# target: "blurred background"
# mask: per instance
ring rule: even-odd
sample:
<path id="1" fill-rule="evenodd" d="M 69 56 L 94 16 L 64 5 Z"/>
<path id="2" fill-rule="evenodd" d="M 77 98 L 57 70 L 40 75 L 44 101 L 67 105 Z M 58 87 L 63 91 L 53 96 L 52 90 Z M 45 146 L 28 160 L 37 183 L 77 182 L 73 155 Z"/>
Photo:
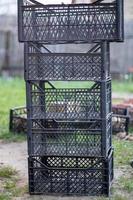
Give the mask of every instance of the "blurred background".
<path id="1" fill-rule="evenodd" d="M 0 36 L 1 40 L 0 45 L 0 74 L 4 76 L 23 76 L 23 44 L 18 43 L 17 28 L 17 0 L 1 0 L 0 3 Z M 123 43 L 115 44 L 111 44 L 111 67 L 112 77 L 115 79 L 128 79 L 133 77 L 129 75 L 133 74 L 133 59 L 132 55 L 133 43 L 133 11 L 132 13 L 133 7 L 133 1 L 129 0 L 125 0 L 125 42 Z M 49 1 L 47 0 L 44 1 L 42 0 L 39 1 L 42 2 L 49 3 Z M 70 0 L 66 0 L 63 2 L 67 3 L 70 3 Z M 55 3 L 55 0 L 52 0 L 51 3 Z M 76 0 L 77 4 L 80 0 Z M 57 4 L 57 1 L 61 2 L 62 1 L 58 0 L 56 1 Z M 87 2 L 83 0 L 82 2 Z"/>

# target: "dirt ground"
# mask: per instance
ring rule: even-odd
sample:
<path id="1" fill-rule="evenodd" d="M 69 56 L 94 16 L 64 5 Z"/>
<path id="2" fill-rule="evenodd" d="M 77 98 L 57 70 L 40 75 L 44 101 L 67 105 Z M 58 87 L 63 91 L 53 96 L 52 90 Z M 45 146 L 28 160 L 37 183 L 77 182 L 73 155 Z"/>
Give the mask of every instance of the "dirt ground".
<path id="1" fill-rule="evenodd" d="M 18 143 L 7 143 L 0 141 L 0 165 L 3 166 L 7 166 L 7 165 L 11 166 L 17 170 L 20 178 L 20 184 L 23 186 L 27 185 L 28 180 L 27 165 L 27 144 L 26 142 Z M 62 197 L 56 196 L 58 197 L 48 196 L 34 196 L 30 197 L 27 193 L 24 197 L 18 197 L 13 200 L 97 200 L 97 198 L 89 197 Z M 117 181 L 119 178 L 127 173 L 127 169 L 125 168 L 118 168 L 120 169 L 115 169 L 115 177 L 114 184 L 116 188 L 117 186 Z M 133 197 L 129 198 L 129 199 L 133 200 Z M 119 193 L 119 188 L 118 191 Z M 129 171 L 128 172 L 129 174 Z M 120 192 L 121 194 L 121 191 Z"/>
<path id="2" fill-rule="evenodd" d="M 23 184 L 25 183 L 25 186 L 27 183 L 27 167 L 28 169 L 27 162 L 27 144 L 26 142 L 18 143 L 6 143 L 1 141 L 0 144 L 0 165 L 3 166 L 11 166 L 18 171 L 18 173 Z"/>

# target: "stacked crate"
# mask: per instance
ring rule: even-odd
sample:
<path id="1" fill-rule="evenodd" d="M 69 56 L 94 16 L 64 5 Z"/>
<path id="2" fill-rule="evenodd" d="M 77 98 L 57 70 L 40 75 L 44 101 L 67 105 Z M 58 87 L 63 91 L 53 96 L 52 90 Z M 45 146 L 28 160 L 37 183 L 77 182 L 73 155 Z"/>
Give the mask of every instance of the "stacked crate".
<path id="1" fill-rule="evenodd" d="M 113 178 L 113 168 L 112 131 L 111 90 L 110 61 L 110 52 L 109 43 L 114 41 L 119 42 L 123 42 L 123 0 L 118 0 L 110 2 L 99 0 L 92 4 L 48 5 L 44 5 L 34 0 L 18 1 L 19 36 L 19 40 L 25 43 L 25 77 L 26 83 L 27 105 L 28 138 L 29 188 L 31 194 L 47 194 L 82 195 L 109 195 L 111 185 Z M 84 53 L 76 53 L 78 52 L 69 53 L 53 52 L 50 47 L 59 44 L 61 49 L 63 44 L 72 44 L 77 47 L 79 43 L 84 43 L 88 44 L 88 50 Z M 86 87 L 74 88 L 72 86 L 68 88 L 64 87 L 60 81 L 73 83 L 75 81 L 81 81 L 81 85 L 87 80 Z"/>

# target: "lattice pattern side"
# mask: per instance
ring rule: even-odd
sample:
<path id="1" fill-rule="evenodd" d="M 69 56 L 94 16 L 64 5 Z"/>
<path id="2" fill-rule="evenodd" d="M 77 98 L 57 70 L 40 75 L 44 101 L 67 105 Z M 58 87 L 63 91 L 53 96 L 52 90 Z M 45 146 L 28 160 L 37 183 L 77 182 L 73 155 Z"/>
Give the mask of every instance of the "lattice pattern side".
<path id="1" fill-rule="evenodd" d="M 37 194 L 42 193 L 46 194 L 53 193 L 59 194 L 84 195 L 92 194 L 90 195 L 99 195 L 104 194 L 108 195 L 109 190 L 110 186 L 109 179 L 108 166 L 109 160 L 107 160 L 103 158 L 93 157 L 87 158 L 79 157 L 75 158 L 55 157 L 44 157 L 40 158 L 34 157 L 36 158 L 29 158 L 30 184 L 30 190 L 31 194 Z"/>
<path id="2" fill-rule="evenodd" d="M 110 3 L 102 3 L 93 5 L 89 4 L 61 5 L 30 5 L 32 6 L 26 5 L 20 7 L 21 11 L 21 16 L 19 26 L 21 26 L 21 29 L 23 32 L 20 40 L 27 41 L 43 41 L 46 43 L 61 43 L 80 42 L 85 42 L 103 40 L 115 41 L 123 39 L 122 15 L 119 15 L 118 6 L 120 7 L 120 12 L 122 12 L 122 6 L 115 2 Z M 122 4 L 122 0 L 120 3 Z"/>
<path id="3" fill-rule="evenodd" d="M 102 114 L 101 110 L 103 109 L 101 103 L 102 97 L 102 93 L 104 93 L 101 88 L 101 83 L 96 83 L 91 87 L 87 89 L 57 89 L 49 88 L 43 89 L 45 88 L 40 88 L 38 84 L 33 82 L 28 84 L 32 85 L 31 86 L 31 91 L 26 90 L 29 96 L 30 94 L 31 98 L 31 104 L 29 105 L 31 118 L 38 119 L 56 119 L 73 120 L 75 119 L 80 120 L 97 119 L 102 118 Z M 111 100 L 109 94 L 110 90 L 110 86 L 105 93 L 108 97 L 108 99 L 106 103 L 106 111 L 108 115 L 111 111 Z"/>

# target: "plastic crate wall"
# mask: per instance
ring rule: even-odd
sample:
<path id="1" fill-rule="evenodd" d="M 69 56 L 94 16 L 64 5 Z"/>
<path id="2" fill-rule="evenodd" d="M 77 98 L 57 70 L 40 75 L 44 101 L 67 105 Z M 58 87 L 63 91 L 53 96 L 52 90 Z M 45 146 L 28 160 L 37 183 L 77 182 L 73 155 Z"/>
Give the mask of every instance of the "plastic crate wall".
<path id="1" fill-rule="evenodd" d="M 78 155 L 83 156 L 107 156 L 109 151 L 112 146 L 111 140 L 112 130 L 112 116 L 110 115 L 107 119 L 103 120 L 99 120 L 81 121 L 66 121 L 60 120 L 62 121 L 50 120 L 42 120 L 38 119 L 34 120 L 29 120 L 28 125 L 28 132 L 27 129 L 27 111 L 25 107 L 13 109 L 10 112 L 10 125 L 9 130 L 15 133 L 23 133 L 28 134 L 29 142 L 29 147 L 28 149 L 29 155 L 41 156 L 45 155 L 76 156 Z"/>
<path id="2" fill-rule="evenodd" d="M 112 150 L 108 157 L 109 158 L 97 157 L 86 157 L 88 158 L 82 157 L 61 157 L 57 156 L 57 157 L 52 156 L 44 157 L 29 157 L 29 185 L 31 194 L 55 194 L 62 195 L 60 194 L 67 195 L 107 195 L 107 197 L 110 193 L 110 189 L 113 177 L 113 154 Z"/>
<path id="3" fill-rule="evenodd" d="M 105 158 L 112 147 L 111 139 L 112 131 L 112 116 L 110 115 L 107 119 L 103 120 L 95 120 L 97 121 L 91 120 L 86 122 L 82 122 L 74 121 L 76 122 L 58 121 L 60 122 L 53 120 L 32 120 L 32 127 L 33 128 L 29 127 L 29 155 L 40 156 L 45 156 L 43 155 L 52 156 L 88 156 L 105 156 Z"/>
<path id="4" fill-rule="evenodd" d="M 88 88 L 73 89 L 59 88 L 55 88 L 54 86 L 51 88 L 46 88 L 45 86 L 45 82 L 37 83 L 39 82 L 33 82 L 31 81 L 27 82 L 27 104 L 28 114 L 29 118 L 34 119 L 47 119 L 76 120 L 80 120 L 99 119 L 104 118 L 110 113 L 111 113 L 112 108 L 111 107 L 111 81 L 109 80 L 110 81 L 105 81 L 97 83 L 91 83 L 91 85 L 90 86 L 88 82 Z"/>
<path id="5" fill-rule="evenodd" d="M 26 0 L 18 1 L 18 8 L 19 12 L 18 13 L 19 40 L 22 42 L 31 41 L 37 42 L 38 41 L 48 43 L 72 43 L 76 42 L 81 43 L 86 43 L 94 41 L 99 41 L 103 40 L 112 41 L 123 41 L 124 36 L 123 31 L 124 33 L 123 22 L 123 0 L 116 0 L 109 3 L 104 1 L 100 3 L 86 4 L 71 4 L 67 5 L 63 4 L 59 5 L 44 5 L 40 3 L 31 0 L 24 1 Z"/>
<path id="6" fill-rule="evenodd" d="M 55 52 L 50 51 L 50 48 L 46 48 L 44 44 L 42 43 L 25 43 L 25 79 L 28 80 L 37 81 L 46 80 L 50 81 L 59 80 L 63 81 L 76 80 L 84 81 L 87 80 L 99 81 L 107 79 L 111 78 L 110 77 L 110 54 L 109 43 L 105 42 L 101 43 L 93 44 L 89 45 L 88 43 L 88 52 L 84 53 L 61 53 L 54 51 Z"/>

